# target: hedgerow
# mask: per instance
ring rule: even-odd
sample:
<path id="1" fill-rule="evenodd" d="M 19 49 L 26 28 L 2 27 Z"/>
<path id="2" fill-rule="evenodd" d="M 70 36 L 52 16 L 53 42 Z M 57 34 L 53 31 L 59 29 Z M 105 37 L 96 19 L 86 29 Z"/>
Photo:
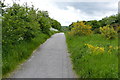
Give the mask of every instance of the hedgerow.
<path id="1" fill-rule="evenodd" d="M 54 19 L 51 19 L 49 16 L 47 11 L 42 11 L 34 8 L 34 6 L 29 7 L 26 5 L 20 5 L 15 3 L 10 7 L 6 7 L 1 10 L 3 10 L 2 17 L 3 24 L 2 25 L 2 59 L 3 63 L 2 68 L 2 75 L 4 76 L 15 69 L 17 65 L 18 65 L 23 61 L 27 59 L 31 55 L 33 50 L 41 44 L 48 38 L 53 34 L 55 33 L 51 31 L 50 32 L 50 28 L 54 25 L 51 24 L 61 24 L 58 22 L 53 22 Z M 59 28 L 61 27 L 60 25 Z M 3 2 L 2 4 L 4 4 Z"/>

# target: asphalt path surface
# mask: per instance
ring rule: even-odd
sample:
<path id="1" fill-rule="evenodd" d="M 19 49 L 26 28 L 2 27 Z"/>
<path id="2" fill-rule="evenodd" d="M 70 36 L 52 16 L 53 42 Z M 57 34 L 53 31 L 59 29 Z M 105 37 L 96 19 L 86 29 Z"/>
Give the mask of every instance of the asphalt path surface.
<path id="1" fill-rule="evenodd" d="M 72 70 L 72 66 L 71 61 L 69 55 L 69 53 L 67 51 L 66 41 L 64 33 L 57 33 L 55 34 L 44 43 L 37 49 L 33 52 L 33 54 L 29 60 L 22 64 L 20 68 L 16 71 L 15 71 L 11 77 L 14 78 L 74 78 L 76 77 L 74 71 Z"/>

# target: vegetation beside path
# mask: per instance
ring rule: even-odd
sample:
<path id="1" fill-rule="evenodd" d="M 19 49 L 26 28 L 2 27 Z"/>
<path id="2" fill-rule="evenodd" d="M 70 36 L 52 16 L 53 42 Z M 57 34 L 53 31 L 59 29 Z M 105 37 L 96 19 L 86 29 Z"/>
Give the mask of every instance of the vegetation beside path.
<path id="1" fill-rule="evenodd" d="M 54 28 L 59 30 L 60 32 L 61 28 L 61 24 L 57 21 L 49 17 L 48 12 L 46 11 L 42 11 L 38 9 L 35 9 L 33 5 L 30 7 L 29 8 L 27 4 L 22 5 L 14 3 L 12 6 L 7 6 L 0 2 L 1 6 L 3 7 L 2 10 L 2 63 L 3 61 L 2 68 L 2 76 L 4 77 L 8 76 L 9 73 L 13 71 L 23 62 L 29 58 L 34 50 L 47 39 L 57 31 L 50 30 L 50 28 Z"/>
<path id="2" fill-rule="evenodd" d="M 117 45 L 118 39 L 112 40 L 114 41 L 104 39 L 101 35 L 97 34 L 96 34 L 89 36 L 81 36 L 83 37 L 75 36 L 69 36 L 67 33 L 66 35 L 67 41 L 69 53 L 71 54 L 71 57 L 73 65 L 73 69 L 75 70 L 79 77 L 84 78 L 118 78 L 118 43 Z"/>
<path id="3" fill-rule="evenodd" d="M 109 20 L 106 20 L 111 24 L 106 24 L 106 23 L 103 19 L 102 25 L 104 22 L 104 25 L 100 27 L 101 26 L 96 26 L 100 24 L 92 21 L 78 21 L 73 23 L 68 27 L 68 31 L 66 33 L 66 40 L 69 52 L 71 55 L 72 62 L 73 64 L 73 68 L 80 78 L 118 78 L 118 72 L 119 74 L 118 67 L 118 55 L 119 57 L 118 50 L 119 47 L 118 42 L 118 35 L 120 31 L 120 26 L 118 22 L 118 17 L 119 16 L 120 17 L 120 15 L 119 15 L 117 15 L 117 17 L 113 16 L 114 17 L 112 21 L 111 23 L 111 21 L 112 17 L 105 18 Z M 89 24 L 86 23 L 90 22 L 89 23 Z M 93 23 L 95 24 L 92 24 Z"/>

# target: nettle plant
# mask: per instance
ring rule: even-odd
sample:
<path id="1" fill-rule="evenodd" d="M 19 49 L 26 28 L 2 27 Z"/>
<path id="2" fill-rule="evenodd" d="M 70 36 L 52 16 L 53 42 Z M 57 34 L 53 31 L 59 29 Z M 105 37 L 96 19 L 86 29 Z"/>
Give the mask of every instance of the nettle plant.
<path id="1" fill-rule="evenodd" d="M 77 35 L 81 36 L 84 35 L 88 35 L 92 33 L 92 29 L 91 31 L 92 27 L 93 26 L 88 25 L 85 25 L 85 23 L 81 21 L 82 22 L 77 22 L 72 25 L 75 27 L 72 28 L 70 33 L 69 34 L 73 35 Z"/>
<path id="2" fill-rule="evenodd" d="M 117 37 L 117 31 L 115 31 L 113 27 L 109 25 L 107 25 L 103 27 L 100 27 L 100 31 L 103 36 L 108 39 L 113 39 Z"/>

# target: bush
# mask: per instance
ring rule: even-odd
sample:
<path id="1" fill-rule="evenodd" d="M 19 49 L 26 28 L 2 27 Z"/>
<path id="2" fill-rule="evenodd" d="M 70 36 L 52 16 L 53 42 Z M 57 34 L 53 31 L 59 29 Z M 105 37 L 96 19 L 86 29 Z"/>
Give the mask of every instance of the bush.
<path id="1" fill-rule="evenodd" d="M 6 8 L 6 13 L 3 14 L 3 26 L 2 24 L 3 28 L 2 32 L 3 36 L 2 34 L 3 45 L 4 43 L 6 44 L 8 44 L 6 45 L 13 43 L 11 44 L 15 43 L 14 44 L 21 42 L 20 41 L 26 40 L 30 40 L 35 37 L 36 34 L 34 33 L 37 32 L 40 30 L 39 27 L 40 24 L 36 21 L 37 17 L 36 16 L 36 11 L 31 8 L 26 7 L 26 8 L 23 6 L 18 5 L 20 4 L 13 4 L 13 6 L 12 7 Z"/>
<path id="2" fill-rule="evenodd" d="M 96 34 L 100 34 L 100 30 L 101 29 L 97 28 L 93 30 L 93 33 Z"/>
<path id="3" fill-rule="evenodd" d="M 84 25 L 86 24 L 83 22 L 78 22 L 76 23 L 73 24 L 74 27 L 70 30 L 72 31 L 68 33 L 72 35 L 77 35 L 81 36 L 84 35 L 88 35 L 92 33 L 92 29 L 91 31 L 92 26 L 88 25 Z"/>
<path id="4" fill-rule="evenodd" d="M 108 25 L 107 26 L 101 27 L 100 26 L 100 31 L 102 35 L 108 39 L 112 39 L 116 38 L 117 34 L 117 33 L 114 29 L 114 28 Z"/>
<path id="5" fill-rule="evenodd" d="M 48 34 L 49 35 L 51 24 L 50 26 L 50 21 L 49 17 L 43 16 L 46 14 L 47 16 L 47 13 L 45 13 L 42 11 L 43 12 L 39 11 L 38 11 L 37 15 L 38 19 L 38 23 L 41 25 L 39 26 L 41 30 L 44 34 Z"/>
<path id="6" fill-rule="evenodd" d="M 120 34 L 120 26 L 117 26 L 116 30 L 118 34 L 119 32 Z"/>
<path id="7" fill-rule="evenodd" d="M 51 24 L 52 28 L 54 28 L 60 31 L 61 29 L 61 25 L 57 20 L 51 19 Z"/>

